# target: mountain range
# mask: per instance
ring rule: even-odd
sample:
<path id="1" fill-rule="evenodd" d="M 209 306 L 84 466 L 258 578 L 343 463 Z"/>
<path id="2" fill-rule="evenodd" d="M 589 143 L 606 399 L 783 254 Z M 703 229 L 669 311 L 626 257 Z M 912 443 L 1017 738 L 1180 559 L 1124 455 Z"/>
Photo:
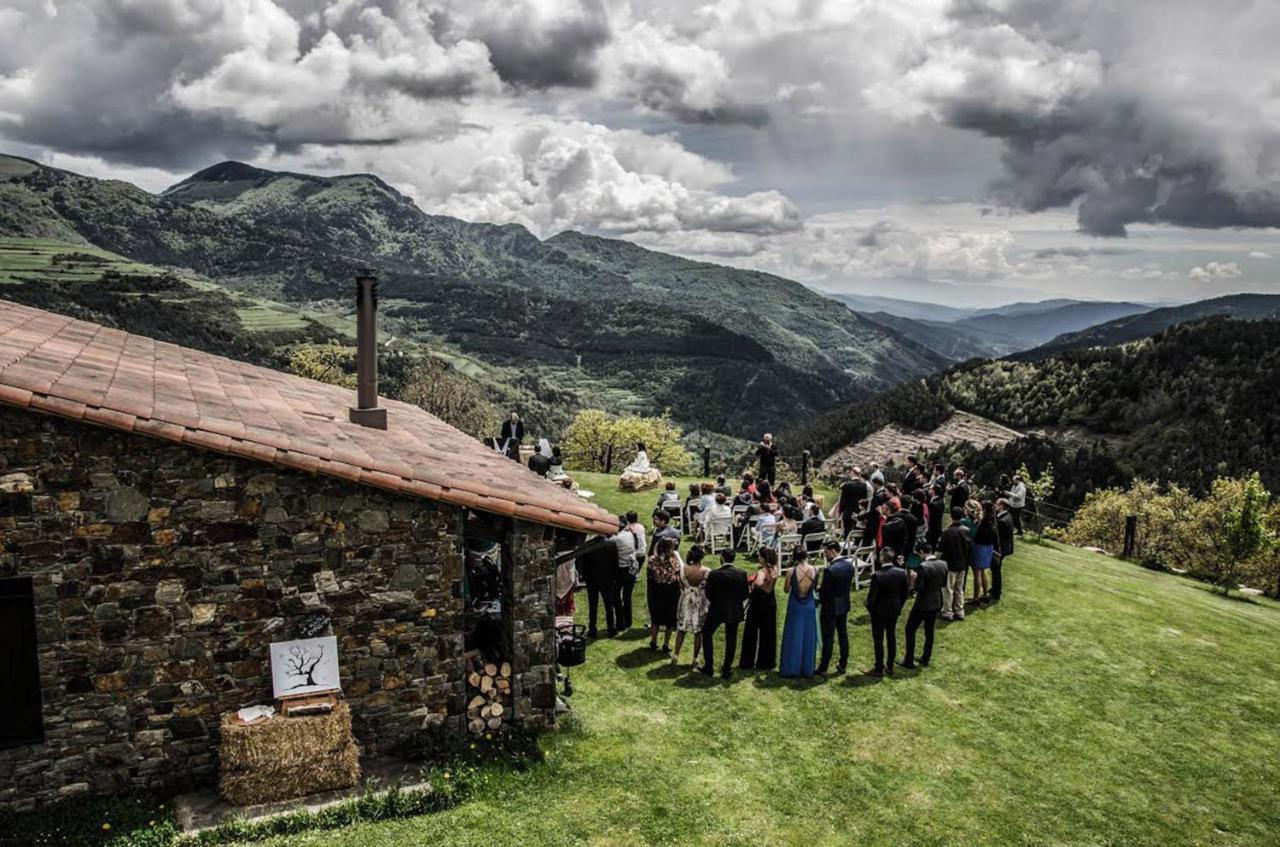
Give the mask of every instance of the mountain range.
<path id="1" fill-rule="evenodd" d="M 1153 335 L 1178 324 L 1216 316 L 1221 316 L 1241 320 L 1256 320 L 1280 317 L 1280 295 L 1254 294 L 1239 294 L 1219 297 L 1183 305 L 1146 311 L 1099 323 L 1079 331 L 1065 333 L 1038 347 L 1019 354 L 1015 358 L 1036 359 L 1054 355 L 1072 349 L 1118 345 Z"/>
<path id="2" fill-rule="evenodd" d="M 447 360 L 492 388 L 498 401 L 521 409 L 535 428 L 559 429 L 578 407 L 655 414 L 668 410 L 685 428 L 744 438 L 835 407 L 847 396 L 872 393 L 934 372 L 947 363 L 944 357 L 889 328 L 839 306 L 803 285 L 774 275 L 682 259 L 615 240 L 569 231 L 543 241 L 522 226 L 473 223 L 423 212 L 407 197 L 373 175 L 322 176 L 269 171 L 230 161 L 202 170 L 156 196 L 125 182 L 90 178 L 15 157 L 0 157 L 0 236 L 43 239 L 70 245 L 90 245 L 153 268 L 172 269 L 240 296 L 285 304 L 306 312 L 343 317 L 353 308 L 351 279 L 364 267 L 378 271 L 385 332 Z M 51 288 L 47 309 L 60 306 Z M 123 309 L 113 319 L 130 320 Z"/>
<path id="3" fill-rule="evenodd" d="M 953 362 L 976 358 L 1002 357 L 1039 347 L 1062 335 L 1077 332 L 1101 323 L 1147 313 L 1153 307 L 1138 303 L 1084 301 L 1061 298 L 1035 302 L 1017 302 L 993 308 L 961 308 L 864 295 L 831 294 L 828 295 Z"/>

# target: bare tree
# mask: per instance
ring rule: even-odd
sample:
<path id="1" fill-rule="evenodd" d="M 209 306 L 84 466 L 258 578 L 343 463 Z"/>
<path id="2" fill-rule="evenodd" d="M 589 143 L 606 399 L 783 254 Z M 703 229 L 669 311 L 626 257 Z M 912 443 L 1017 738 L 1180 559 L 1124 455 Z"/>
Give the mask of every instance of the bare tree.
<path id="1" fill-rule="evenodd" d="M 292 686 L 288 690 L 304 687 L 312 687 L 317 684 L 314 679 L 315 669 L 322 660 L 324 655 L 324 644 L 313 650 L 299 646 L 291 646 L 286 663 L 286 671 L 290 677 L 303 677 L 304 681 Z"/>

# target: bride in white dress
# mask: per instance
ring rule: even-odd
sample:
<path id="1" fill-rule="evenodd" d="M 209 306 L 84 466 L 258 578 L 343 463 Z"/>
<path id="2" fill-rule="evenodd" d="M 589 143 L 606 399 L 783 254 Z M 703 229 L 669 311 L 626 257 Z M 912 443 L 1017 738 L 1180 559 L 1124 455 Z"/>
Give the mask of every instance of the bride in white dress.
<path id="1" fill-rule="evenodd" d="M 649 471 L 651 467 L 643 442 L 637 442 L 636 447 L 636 456 L 630 465 L 623 472 L 644 473 Z"/>

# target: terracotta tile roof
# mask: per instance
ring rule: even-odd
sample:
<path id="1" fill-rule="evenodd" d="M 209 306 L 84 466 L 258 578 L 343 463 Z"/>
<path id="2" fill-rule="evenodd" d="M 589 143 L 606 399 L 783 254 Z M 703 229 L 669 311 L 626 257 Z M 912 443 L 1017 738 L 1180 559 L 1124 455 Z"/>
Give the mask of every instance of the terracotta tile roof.
<path id="1" fill-rule="evenodd" d="M 347 421 L 353 391 L 0 300 L 0 404 L 28 409 L 284 467 L 323 474 L 366 485 L 582 532 L 616 532 L 616 523 L 604 510 L 553 484 L 413 405 L 387 400 L 388 430 L 375 430 Z"/>

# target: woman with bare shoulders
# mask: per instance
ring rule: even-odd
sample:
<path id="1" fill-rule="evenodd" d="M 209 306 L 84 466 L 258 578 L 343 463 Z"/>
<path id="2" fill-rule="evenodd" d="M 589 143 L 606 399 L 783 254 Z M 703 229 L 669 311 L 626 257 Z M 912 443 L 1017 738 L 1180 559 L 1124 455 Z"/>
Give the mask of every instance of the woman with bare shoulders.
<path id="1" fill-rule="evenodd" d="M 678 576 L 680 595 L 677 612 L 675 645 L 671 660 L 672 664 L 678 663 L 681 650 L 687 633 L 693 637 L 693 665 L 697 667 L 702 640 L 700 636 L 708 609 L 708 602 L 705 590 L 705 582 L 709 569 L 702 565 L 705 550 L 696 544 L 688 552 L 688 561 L 681 569 Z"/>
<path id="2" fill-rule="evenodd" d="M 760 565 L 753 577 L 748 597 L 740 663 L 740 668 L 744 670 L 772 670 L 776 662 L 777 647 L 776 608 L 775 586 L 779 575 L 777 551 L 769 547 L 764 547 L 759 550 Z"/>
<path id="3" fill-rule="evenodd" d="M 784 582 L 784 590 L 789 596 L 783 633 L 779 669 L 781 676 L 788 678 L 808 678 L 814 675 L 817 646 L 817 631 L 816 604 L 814 591 L 818 576 L 817 569 L 808 562 L 807 551 L 801 546 L 794 551 L 793 566 Z"/>

